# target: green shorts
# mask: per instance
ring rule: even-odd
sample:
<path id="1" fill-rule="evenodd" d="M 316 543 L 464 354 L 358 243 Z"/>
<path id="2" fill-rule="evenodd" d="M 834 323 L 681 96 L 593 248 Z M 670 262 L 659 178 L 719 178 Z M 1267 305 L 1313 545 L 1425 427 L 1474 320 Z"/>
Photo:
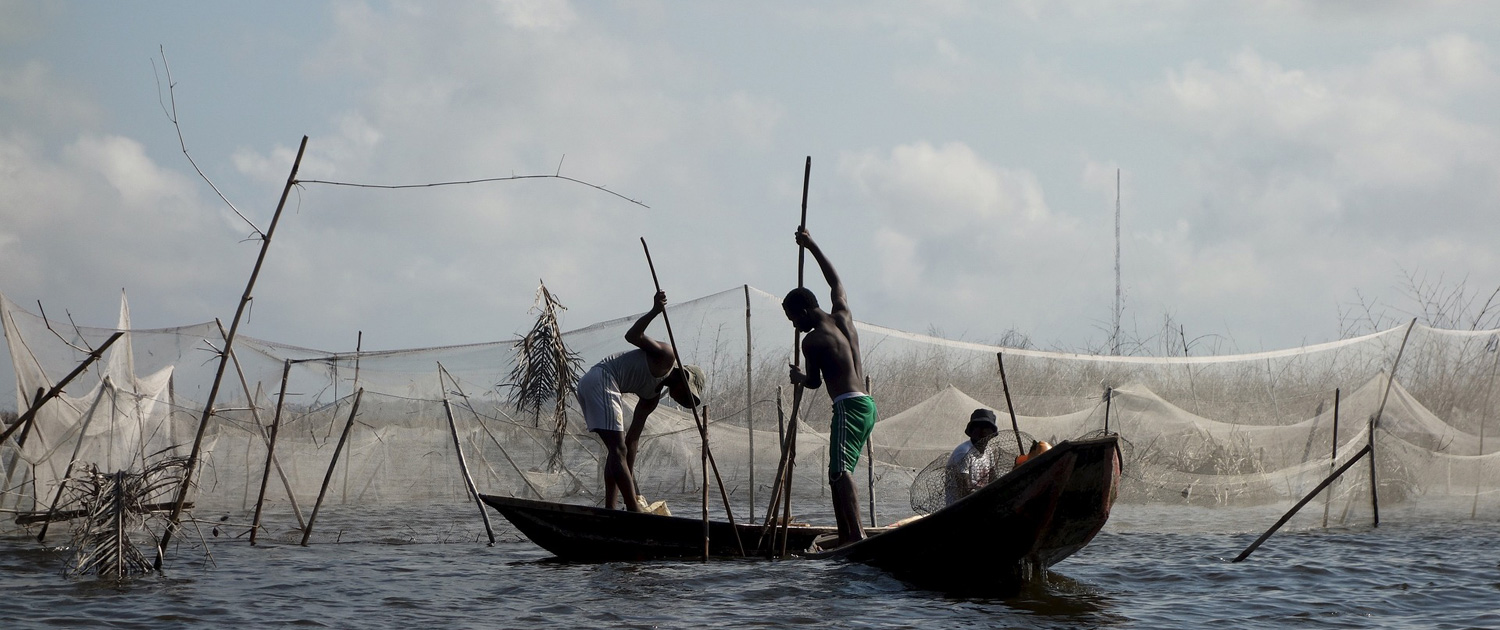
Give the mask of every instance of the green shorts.
<path id="1" fill-rule="evenodd" d="M 841 474 L 853 472 L 863 449 L 870 436 L 876 421 L 877 411 L 874 399 L 870 395 L 856 393 L 847 397 L 840 396 L 833 403 L 833 413 L 830 425 L 830 443 L 829 476 L 830 483 L 836 480 Z"/>

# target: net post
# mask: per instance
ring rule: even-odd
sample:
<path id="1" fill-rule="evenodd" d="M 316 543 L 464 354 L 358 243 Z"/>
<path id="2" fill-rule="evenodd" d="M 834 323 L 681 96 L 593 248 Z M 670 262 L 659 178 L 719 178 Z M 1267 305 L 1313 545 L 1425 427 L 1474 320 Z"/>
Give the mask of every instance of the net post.
<path id="1" fill-rule="evenodd" d="M 360 403 L 364 389 L 360 388 L 356 392 L 349 416 L 337 444 L 321 487 L 318 498 L 310 515 L 300 543 L 304 547 L 308 545 L 312 530 L 338 462 L 341 451 L 351 431 Z"/>
<path id="2" fill-rule="evenodd" d="M 259 491 L 251 529 L 249 536 L 249 542 L 253 547 L 256 543 L 261 520 L 263 504 L 269 479 L 270 471 L 275 461 L 274 453 L 288 382 L 291 363 L 290 359 L 285 359 L 277 405 L 274 413 L 267 446 L 267 456 Z M 302 521 L 300 513 L 296 507 L 295 499 L 292 497 L 292 505 L 297 514 L 299 522 L 306 530 L 306 525 Z M 287 493 L 291 497 L 290 486 Z"/>

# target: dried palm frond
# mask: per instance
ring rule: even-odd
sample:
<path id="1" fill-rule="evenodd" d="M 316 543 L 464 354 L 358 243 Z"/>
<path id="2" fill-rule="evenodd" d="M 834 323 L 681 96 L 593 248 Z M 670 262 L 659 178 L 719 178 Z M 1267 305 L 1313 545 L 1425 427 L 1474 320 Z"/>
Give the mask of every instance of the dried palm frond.
<path id="1" fill-rule="evenodd" d="M 186 467 L 186 458 L 174 457 L 158 460 L 140 472 L 122 471 L 103 473 L 95 465 L 68 480 L 69 503 L 78 507 L 85 515 L 72 521 L 72 545 L 75 551 L 67 573 L 71 575 L 95 574 L 106 578 L 121 579 L 133 574 L 146 573 L 152 570 L 153 562 L 137 549 L 131 538 L 134 533 L 150 534 L 145 525 L 152 511 L 149 501 L 178 484 Z"/>
<path id="2" fill-rule="evenodd" d="M 537 312 L 537 318 L 531 330 L 513 345 L 516 355 L 515 364 L 509 376 L 511 391 L 509 400 L 518 413 L 532 414 L 534 425 L 540 427 L 542 411 L 551 404 L 556 443 L 548 465 L 554 471 L 558 464 L 566 425 L 566 401 L 576 394 L 577 383 L 582 371 L 582 360 L 579 354 L 566 347 L 560 329 L 558 313 L 567 309 L 542 283 L 537 290 L 536 300 L 530 312 Z"/>

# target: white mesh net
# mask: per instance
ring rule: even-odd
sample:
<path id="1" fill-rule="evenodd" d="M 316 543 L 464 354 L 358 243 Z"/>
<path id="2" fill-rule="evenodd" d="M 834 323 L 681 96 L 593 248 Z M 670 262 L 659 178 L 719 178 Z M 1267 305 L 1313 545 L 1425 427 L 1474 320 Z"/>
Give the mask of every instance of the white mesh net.
<path id="1" fill-rule="evenodd" d="M 1281 351 L 1218 357 L 1105 357 L 1015 349 L 947 340 L 861 324 L 861 346 L 881 417 L 873 435 L 875 491 L 885 523 L 909 515 L 909 488 L 920 469 L 961 442 L 969 414 L 979 406 L 996 410 L 1003 429 L 1011 428 L 995 356 L 1002 351 L 1019 430 L 1051 444 L 1107 429 L 1127 442 L 1120 502 L 1234 507 L 1296 501 L 1331 471 L 1335 445 L 1340 463 L 1369 441 L 1369 419 L 1385 404 L 1374 438 L 1380 502 L 1415 513 L 1460 516 L 1500 513 L 1500 470 L 1494 433 L 1497 333 L 1413 328 L 1393 382 L 1388 377 L 1407 327 L 1347 340 Z M 442 399 L 450 399 L 459 440 L 480 493 L 599 503 L 602 450 L 569 401 L 568 430 L 559 435 L 548 418 L 517 417 L 506 402 L 511 341 L 386 352 L 329 353 L 240 336 L 207 430 L 193 500 L 199 513 L 253 511 L 266 463 L 268 428 L 275 417 L 285 361 L 291 361 L 266 500 L 268 526 L 295 528 L 329 478 L 326 506 L 460 504 L 468 500 Z M 5 513 L 47 511 L 68 468 L 128 469 L 151 457 L 187 454 L 213 378 L 223 337 L 216 323 L 129 332 L 59 398 L 44 407 L 21 448 L 18 432 L 0 448 L 5 482 L 0 507 Z M 738 288 L 668 308 L 683 359 L 705 369 L 712 452 L 740 519 L 751 511 L 749 494 L 766 501 L 779 456 L 778 404 L 791 416 L 789 389 L 780 394 L 793 337 L 775 296 L 750 288 Z M 0 297 L 0 311 L 17 376 L 18 400 L 30 401 L 38 387 L 49 388 L 114 331 L 95 327 L 50 331 L 42 319 Z M 652 500 L 695 493 L 699 483 L 700 440 L 691 414 L 665 400 L 647 425 L 635 466 L 640 489 Z M 794 496 L 825 503 L 828 398 L 817 390 L 806 397 L 799 424 Z M 573 331 L 563 337 L 587 365 L 628 347 L 622 334 L 636 318 L 632 315 Z M 1361 463 L 1330 490 L 1329 512 L 1346 521 L 1369 517 L 1370 469 Z M 358 391 L 363 393 L 346 443 L 331 474 L 329 465 Z M 647 334 L 666 339 L 659 319 Z M 454 380 L 440 386 L 439 364 Z M 130 328 L 123 307 L 119 329 Z M 867 484 L 863 460 L 857 478 Z"/>

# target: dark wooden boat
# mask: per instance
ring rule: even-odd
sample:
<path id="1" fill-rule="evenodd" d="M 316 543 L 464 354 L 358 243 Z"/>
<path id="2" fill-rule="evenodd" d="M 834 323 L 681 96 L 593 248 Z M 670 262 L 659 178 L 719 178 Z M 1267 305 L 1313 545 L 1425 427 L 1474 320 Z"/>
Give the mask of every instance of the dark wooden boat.
<path id="1" fill-rule="evenodd" d="M 703 554 L 703 522 L 701 518 L 669 516 L 481 494 L 480 498 L 500 513 L 533 542 L 565 560 L 596 562 L 683 558 L 701 558 Z M 740 549 L 732 528 L 737 527 L 747 553 L 753 556 L 764 528 L 757 524 L 739 524 L 733 527 L 729 522 L 710 520 L 710 556 L 715 557 L 740 557 Z M 819 535 L 836 532 L 835 528 L 794 524 L 788 528 L 787 547 L 792 550 L 808 549 Z"/>
<path id="2" fill-rule="evenodd" d="M 1064 442 L 958 502 L 902 527 L 869 529 L 866 540 L 828 551 L 809 551 L 805 557 L 862 562 L 891 571 L 895 576 L 934 587 L 988 590 L 990 586 L 1018 582 L 1029 568 L 1048 568 L 1085 546 L 1105 524 L 1116 495 L 1120 465 L 1117 437 Z M 588 562 L 702 557 L 703 520 L 480 494 L 481 499 L 503 515 L 532 541 L 562 559 Z M 740 554 L 731 523 L 710 520 L 710 556 L 735 558 Z M 787 549 L 810 550 L 816 539 L 837 532 L 834 527 L 790 526 Z M 760 525 L 739 524 L 740 539 L 752 556 L 763 529 Z"/>
<path id="3" fill-rule="evenodd" d="M 909 524 L 843 547 L 807 554 L 812 558 L 844 559 L 880 567 L 903 579 L 926 586 L 951 590 L 988 591 L 1020 583 L 1030 574 L 1060 562 L 1088 544 L 1106 523 L 1115 498 L 1121 469 L 1117 436 L 1064 442 L 959 501 Z"/>

